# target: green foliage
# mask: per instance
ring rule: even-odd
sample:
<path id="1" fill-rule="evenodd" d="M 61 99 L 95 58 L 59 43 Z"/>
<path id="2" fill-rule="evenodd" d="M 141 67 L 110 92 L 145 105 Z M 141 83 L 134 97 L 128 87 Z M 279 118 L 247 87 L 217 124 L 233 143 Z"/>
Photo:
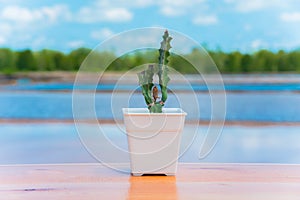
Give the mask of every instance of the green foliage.
<path id="1" fill-rule="evenodd" d="M 241 67 L 241 71 L 246 73 L 251 71 L 251 66 L 252 60 L 253 58 L 248 54 L 244 54 L 244 56 L 243 54 L 240 62 L 242 63 L 240 63 Z"/>
<path id="2" fill-rule="evenodd" d="M 124 55 L 117 58 L 116 57 L 114 54 L 110 53 L 114 61 L 111 63 L 109 65 L 107 69 L 109 71 L 126 71 L 138 66 L 145 64 L 151 63 L 155 63 L 158 57 L 157 50 L 149 49 L 141 51 L 134 51 L 130 53 Z"/>
<path id="3" fill-rule="evenodd" d="M 224 53 L 222 52 L 209 52 L 215 62 L 221 73 L 270 73 L 289 72 L 293 73 L 300 72 L 300 51 L 285 52 L 281 50 L 276 53 L 266 50 L 261 50 L 252 54 L 242 54 L 239 52 Z"/>
<path id="4" fill-rule="evenodd" d="M 162 109 L 163 105 L 158 102 L 154 103 L 154 105 L 150 107 L 149 108 L 150 113 L 162 113 Z"/>
<path id="5" fill-rule="evenodd" d="M 46 50 L 39 51 L 35 53 L 35 57 L 37 62 L 38 69 L 41 71 L 52 71 L 56 69 L 56 64 L 54 60 L 54 54 L 57 53 L 57 52 L 45 49 Z"/>
<path id="6" fill-rule="evenodd" d="M 208 52 L 211 57 L 215 63 L 218 67 L 220 71 L 224 72 L 226 71 L 225 67 L 225 63 L 227 58 L 227 54 L 223 52 L 220 50 L 216 51 L 218 52 L 210 51 Z"/>
<path id="7" fill-rule="evenodd" d="M 187 61 L 187 60 L 182 57 L 178 55 L 174 54 L 171 53 L 170 59 L 169 59 L 170 61 L 168 65 L 177 71 L 178 71 L 184 74 L 188 74 L 197 73 L 196 69 L 192 66 L 192 64 Z M 190 56 L 190 54 L 186 55 L 184 56 Z"/>
<path id="8" fill-rule="evenodd" d="M 167 99 L 167 85 L 170 80 L 169 76 L 168 75 L 168 70 L 167 65 L 169 61 L 168 58 L 170 55 L 169 51 L 171 47 L 170 43 L 172 39 L 173 38 L 169 36 L 168 31 L 165 31 L 164 35 L 163 36 L 163 41 L 161 42 L 161 46 L 159 50 L 159 68 L 158 72 L 159 82 L 160 87 L 162 96 L 161 99 L 161 104 L 164 104 Z"/>
<path id="9" fill-rule="evenodd" d="M 167 70 L 168 57 L 170 56 L 169 49 L 171 48 L 170 41 L 173 39 L 169 36 L 168 31 L 165 31 L 164 35 L 163 36 L 163 41 L 161 42 L 161 46 L 159 50 L 159 55 L 158 59 L 159 61 L 158 66 L 149 65 L 147 69 L 146 70 L 139 73 L 138 74 L 139 84 L 141 85 L 142 91 L 145 101 L 148 106 L 149 111 L 152 113 L 160 113 L 162 112 L 162 108 L 164 104 L 167 99 L 167 85 L 170 80 L 168 76 L 168 68 Z M 162 96 L 160 102 L 156 102 L 157 98 L 159 98 L 158 95 L 158 90 L 156 86 L 154 86 L 153 79 L 153 75 L 157 74 L 159 79 L 159 83 L 161 91 Z M 151 95 L 151 91 L 152 93 L 152 98 Z"/>
<path id="10" fill-rule="evenodd" d="M 300 52 L 292 52 L 288 54 L 287 57 L 287 67 L 289 71 L 296 71 L 300 72 L 300 66 L 299 68 L 300 62 Z"/>
<path id="11" fill-rule="evenodd" d="M 7 48 L 2 48 L 4 49 L 0 49 L 0 71 L 4 72 L 5 74 L 9 74 L 13 73 L 16 69 L 16 58 L 15 53 L 11 51 L 11 50 Z"/>
<path id="12" fill-rule="evenodd" d="M 240 65 L 242 57 L 241 53 L 237 52 L 233 52 L 228 54 L 225 60 L 224 67 L 225 65 L 225 72 L 231 72 L 236 73 L 240 71 Z"/>
<path id="13" fill-rule="evenodd" d="M 74 50 L 69 54 L 69 58 L 70 64 L 71 65 L 73 70 L 78 70 L 80 67 L 85 58 L 86 58 L 91 51 L 90 49 L 84 48 L 79 48 L 75 50 Z"/>
<path id="14" fill-rule="evenodd" d="M 31 50 L 23 50 L 25 51 L 17 52 L 17 57 L 16 66 L 18 70 L 23 71 L 36 71 L 37 69 L 37 64 L 35 59 Z"/>
<path id="15" fill-rule="evenodd" d="M 138 74 L 139 84 L 140 84 L 142 89 L 142 93 L 144 97 L 145 101 L 148 106 L 149 110 L 152 105 L 153 101 L 151 94 L 152 87 L 154 86 L 153 82 L 154 70 L 153 65 L 149 65 L 148 69 L 139 73 Z"/>
<path id="16" fill-rule="evenodd" d="M 272 73 L 285 72 L 300 73 L 300 50 L 296 51 L 286 52 L 282 50 L 275 52 L 265 50 L 261 50 L 251 54 L 247 53 L 243 54 L 239 52 L 232 52 L 226 53 L 219 50 L 217 51 L 209 51 L 208 53 L 216 64 L 221 73 Z M 91 50 L 86 48 L 75 49 L 69 53 L 64 53 L 57 51 L 45 49 L 40 51 L 32 52 L 31 50 L 17 51 L 13 51 L 7 48 L 0 48 L 0 72 L 10 74 L 19 71 L 53 71 L 57 70 L 70 71 L 74 71 L 78 70 L 84 60 Z M 103 63 L 109 66 L 107 70 L 112 71 L 126 71 L 140 65 L 148 63 L 156 63 L 158 58 L 161 60 L 168 58 L 164 63 L 181 73 L 188 74 L 197 73 L 196 69 L 185 58 L 191 61 L 207 60 L 202 50 L 194 49 L 189 53 L 182 56 L 171 53 L 167 51 L 162 54 L 156 49 L 148 49 L 142 51 L 140 50 L 131 52 L 120 57 L 118 57 L 112 52 L 102 52 L 94 53 L 98 60 L 115 60 L 111 63 Z M 96 63 L 90 63 L 89 66 L 91 71 L 97 71 L 101 67 Z M 162 85 L 166 84 L 168 79 L 164 75 L 165 73 L 161 72 Z M 203 72 L 209 71 L 210 66 L 203 62 Z"/>

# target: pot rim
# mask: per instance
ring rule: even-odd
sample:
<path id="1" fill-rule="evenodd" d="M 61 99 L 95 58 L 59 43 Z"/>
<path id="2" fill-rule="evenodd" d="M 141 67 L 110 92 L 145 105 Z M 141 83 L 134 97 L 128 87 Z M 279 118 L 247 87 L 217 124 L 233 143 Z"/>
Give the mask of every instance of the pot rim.
<path id="1" fill-rule="evenodd" d="M 160 113 L 150 113 L 148 109 L 146 108 L 122 108 L 123 114 L 124 115 L 139 115 L 137 116 L 144 115 L 152 115 L 156 116 L 156 115 L 160 116 L 165 115 L 171 115 L 178 116 L 187 115 L 186 111 L 185 113 L 181 108 L 163 108 L 162 111 L 164 112 Z"/>

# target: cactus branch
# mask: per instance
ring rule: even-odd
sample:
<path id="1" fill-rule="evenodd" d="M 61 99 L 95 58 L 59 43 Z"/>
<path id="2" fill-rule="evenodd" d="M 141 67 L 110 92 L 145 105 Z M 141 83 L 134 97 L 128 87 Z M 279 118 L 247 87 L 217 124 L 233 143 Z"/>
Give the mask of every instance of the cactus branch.
<path id="1" fill-rule="evenodd" d="M 170 37 L 168 32 L 167 29 L 164 33 L 163 37 L 163 41 L 161 42 L 161 46 L 159 50 L 159 69 L 158 71 L 159 83 L 161 90 L 162 96 L 161 101 L 162 105 L 167 99 L 167 85 L 170 80 L 170 79 L 168 76 L 168 70 L 167 66 L 166 66 L 168 62 L 168 58 L 170 54 L 169 51 L 171 47 L 170 43 L 172 39 L 172 37 Z"/>
<path id="2" fill-rule="evenodd" d="M 145 101 L 148 106 L 149 111 L 155 113 L 161 113 L 165 102 L 167 99 L 167 85 L 170 80 L 169 76 L 168 75 L 168 67 L 167 69 L 168 58 L 170 55 L 169 50 L 171 47 L 170 42 L 172 39 L 169 35 L 167 29 L 164 33 L 163 37 L 163 41 L 161 42 L 161 46 L 159 50 L 159 59 L 158 57 L 159 63 L 157 73 L 157 74 L 159 78 L 159 84 L 161 91 L 162 97 L 161 95 L 161 99 L 160 103 L 155 101 L 159 98 L 158 95 L 158 90 L 156 86 L 154 85 L 153 81 L 153 77 L 155 74 L 154 66 L 153 65 L 149 65 L 147 69 L 139 73 L 138 74 L 139 84 L 141 85 L 142 91 Z M 151 98 L 151 91 L 153 96 Z"/>

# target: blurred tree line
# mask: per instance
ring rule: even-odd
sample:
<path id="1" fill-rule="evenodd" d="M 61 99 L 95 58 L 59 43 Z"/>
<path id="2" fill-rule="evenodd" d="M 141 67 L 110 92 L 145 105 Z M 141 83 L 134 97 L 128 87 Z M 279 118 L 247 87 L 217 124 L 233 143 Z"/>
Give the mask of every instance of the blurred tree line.
<path id="1" fill-rule="evenodd" d="M 208 53 L 216 64 L 221 73 L 258 73 L 262 72 L 268 73 L 287 72 L 300 73 L 300 51 L 296 51 L 286 52 L 282 50 L 275 52 L 265 50 L 261 50 L 251 54 L 238 52 L 238 51 L 226 53 L 221 51 L 209 51 Z M 47 49 L 33 52 L 30 50 L 16 51 L 6 48 L 0 48 L 0 72 L 8 74 L 21 71 L 74 71 L 78 70 L 81 64 L 89 53 L 90 53 L 91 49 L 83 48 L 79 48 L 68 53 L 64 53 L 57 51 Z M 113 71 L 125 71 L 134 67 L 147 63 L 157 63 L 158 51 L 154 50 L 142 51 L 133 52 L 117 58 L 112 52 L 98 52 L 98 59 L 111 57 L 114 61 L 109 65 L 108 70 Z M 182 57 L 174 54 L 170 59 L 169 65 L 181 73 L 195 73 L 196 71 L 187 60 Z M 206 56 L 204 52 L 197 49 L 195 49 L 190 53 L 183 56 L 192 60 L 196 58 L 199 60 L 199 56 Z"/>

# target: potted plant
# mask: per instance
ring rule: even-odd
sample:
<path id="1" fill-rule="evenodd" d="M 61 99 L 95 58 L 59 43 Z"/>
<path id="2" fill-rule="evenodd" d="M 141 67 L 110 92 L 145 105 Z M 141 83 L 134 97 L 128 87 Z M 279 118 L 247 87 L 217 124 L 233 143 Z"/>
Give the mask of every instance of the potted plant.
<path id="1" fill-rule="evenodd" d="M 138 74 L 139 83 L 141 87 L 144 98 L 148 108 L 123 108 L 124 123 L 125 123 L 130 155 L 131 173 L 135 176 L 140 176 L 144 174 L 156 174 L 175 175 L 177 169 L 177 165 L 180 146 L 180 142 L 186 114 L 181 108 L 163 108 L 164 105 L 167 99 L 167 85 L 170 80 L 168 73 L 167 62 L 168 64 L 169 51 L 171 47 L 170 42 L 172 39 L 169 35 L 167 29 L 164 33 L 159 52 L 158 65 L 150 64 L 147 69 L 139 73 Z M 153 79 L 156 74 L 158 77 L 159 83 L 157 84 L 153 83 Z"/>

